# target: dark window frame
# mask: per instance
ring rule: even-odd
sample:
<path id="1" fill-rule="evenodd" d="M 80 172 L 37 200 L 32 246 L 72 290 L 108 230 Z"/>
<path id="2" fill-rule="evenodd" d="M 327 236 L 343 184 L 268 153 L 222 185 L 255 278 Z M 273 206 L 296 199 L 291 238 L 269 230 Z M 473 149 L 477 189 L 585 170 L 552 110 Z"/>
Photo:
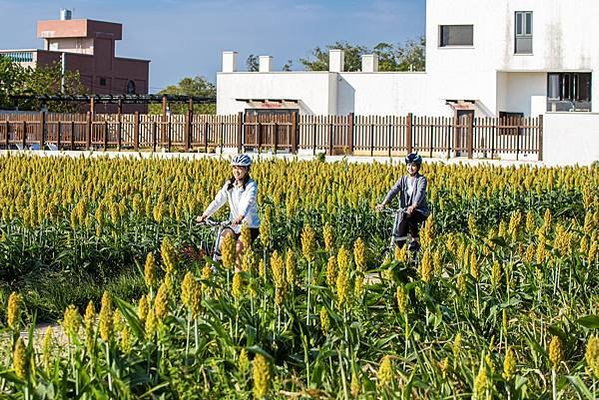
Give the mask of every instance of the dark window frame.
<path id="1" fill-rule="evenodd" d="M 514 15 L 514 54 L 533 54 L 533 30 L 534 24 L 533 15 L 533 11 L 516 11 Z"/>
<path id="2" fill-rule="evenodd" d="M 549 100 L 568 101 L 592 101 L 592 72 L 572 72 L 565 73 L 547 73 L 547 96 Z M 551 85 L 551 76 L 558 76 L 558 85 L 559 97 L 550 97 Z M 585 79 L 585 83 L 586 89 L 581 89 L 581 78 Z"/>
<path id="3" fill-rule="evenodd" d="M 101 86 L 105 86 L 107 85 L 107 81 L 105 77 L 100 77 L 99 80 L 99 85 Z"/>
<path id="4" fill-rule="evenodd" d="M 439 25 L 439 46 L 444 48 L 449 47 L 474 47 L 474 24 L 456 24 L 454 25 Z M 454 43 L 455 37 L 453 40 L 448 36 L 452 33 L 448 31 L 452 28 L 470 28 L 469 39 L 471 40 L 460 43 Z M 460 36 L 464 34 L 464 32 L 459 32 Z"/>

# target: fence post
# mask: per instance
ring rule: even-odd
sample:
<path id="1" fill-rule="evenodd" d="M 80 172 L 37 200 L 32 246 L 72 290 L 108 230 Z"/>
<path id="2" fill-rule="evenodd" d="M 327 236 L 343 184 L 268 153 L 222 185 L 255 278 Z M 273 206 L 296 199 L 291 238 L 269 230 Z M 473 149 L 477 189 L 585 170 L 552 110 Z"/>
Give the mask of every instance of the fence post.
<path id="1" fill-rule="evenodd" d="M 387 124 L 388 132 L 388 157 L 391 158 L 392 154 L 392 141 L 393 137 L 392 132 L 392 125 L 390 121 L 388 125 Z"/>
<path id="2" fill-rule="evenodd" d="M 333 123 L 331 122 L 331 118 L 329 115 L 328 132 L 329 144 L 328 153 L 329 155 L 333 155 Z"/>
<path id="3" fill-rule="evenodd" d="M 104 125 L 104 135 L 103 139 L 104 143 L 103 145 L 104 147 L 104 151 L 107 151 L 108 141 L 108 122 L 105 118 Z"/>
<path id="4" fill-rule="evenodd" d="M 62 124 L 60 120 L 58 120 L 57 125 L 57 149 L 60 150 L 61 144 L 62 128 Z"/>
<path id="5" fill-rule="evenodd" d="M 261 153 L 262 139 L 262 123 L 261 123 L 258 118 L 257 134 L 257 138 L 258 152 Z"/>
<path id="6" fill-rule="evenodd" d="M 206 119 L 205 125 L 204 136 L 204 142 L 205 152 L 207 155 L 208 151 L 208 143 L 209 127 L 209 123 Z"/>
<path id="7" fill-rule="evenodd" d="M 453 143 L 454 157 L 457 157 L 460 153 L 458 149 L 459 146 L 460 148 L 459 142 L 459 138 L 461 133 L 462 125 L 461 127 L 461 122 L 463 119 L 458 118 L 457 115 L 454 115 L 454 138 Z"/>
<path id="8" fill-rule="evenodd" d="M 243 114 L 242 112 L 238 112 L 237 121 L 237 141 L 238 153 L 242 153 L 243 151 L 244 146 L 243 141 Z"/>
<path id="9" fill-rule="evenodd" d="M 185 122 L 184 137 L 185 135 L 184 142 L 184 149 L 187 153 L 190 149 L 191 135 L 191 118 L 190 111 L 188 110 L 185 115 Z"/>
<path id="10" fill-rule="evenodd" d="M 297 138 L 297 131 L 298 133 L 297 124 L 297 114 L 296 112 L 292 112 L 291 117 L 291 125 L 290 129 L 291 139 L 291 150 L 292 154 L 297 154 L 298 147 Z"/>
<path id="11" fill-rule="evenodd" d="M 74 150 L 75 146 L 75 122 L 73 121 L 71 121 L 71 136 L 70 138 L 71 146 L 70 150 Z"/>
<path id="12" fill-rule="evenodd" d="M 538 160 L 543 162 L 543 115 L 544 114 L 539 115 L 539 144 L 538 142 L 539 149 L 539 153 Z"/>
<path id="13" fill-rule="evenodd" d="M 122 115 L 119 111 L 118 117 L 117 132 L 117 148 L 120 152 L 122 145 Z M 119 109 L 122 109 L 122 101 L 120 101 L 119 105 Z"/>
<path id="14" fill-rule="evenodd" d="M 374 124 L 371 123 L 370 126 L 370 141 L 371 145 L 370 156 L 373 157 L 374 149 Z"/>
<path id="15" fill-rule="evenodd" d="M 91 149 L 91 143 L 92 123 L 92 115 L 89 111 L 87 114 L 87 120 L 86 139 L 86 149 L 89 150 Z"/>
<path id="16" fill-rule="evenodd" d="M 412 133 L 413 119 L 413 115 L 412 113 L 408 113 L 406 123 L 406 150 L 408 154 L 413 152 L 412 151 L 413 146 L 412 141 Z"/>
<path id="17" fill-rule="evenodd" d="M 10 141 L 9 133 L 10 129 L 10 123 L 8 120 L 5 122 L 6 126 L 6 132 L 5 143 L 7 151 L 9 149 Z"/>
<path id="18" fill-rule="evenodd" d="M 43 110 L 40 114 L 40 135 L 39 140 L 40 150 L 44 149 L 45 142 L 46 126 L 46 114 Z"/>
<path id="19" fill-rule="evenodd" d="M 313 155 L 317 155 L 316 154 L 317 143 L 316 145 L 317 132 L 316 134 L 317 128 L 315 119 L 313 119 L 312 131 L 313 137 Z M 314 116 L 313 118 L 315 118 Z"/>
<path id="20" fill-rule="evenodd" d="M 468 158 L 471 159 L 473 158 L 473 137 L 474 119 L 472 116 L 468 115 L 467 120 L 467 130 Z"/>
<path id="21" fill-rule="evenodd" d="M 134 114 L 134 136 L 133 140 L 134 144 L 134 148 L 135 150 L 139 150 L 139 144 L 140 124 L 140 120 L 139 113 L 137 110 Z"/>
<path id="22" fill-rule="evenodd" d="M 25 121 L 23 121 L 23 134 L 22 141 L 23 149 L 25 149 L 27 145 L 27 122 Z"/>
<path id="23" fill-rule="evenodd" d="M 448 120 L 447 132 L 447 136 L 446 140 L 447 148 L 447 158 L 448 160 L 451 156 L 451 148 L 452 126 L 449 122 Z"/>
<path id="24" fill-rule="evenodd" d="M 273 149 L 273 154 L 277 155 L 276 154 L 277 152 L 278 140 L 278 123 L 276 122 L 274 122 Z"/>
<path id="25" fill-rule="evenodd" d="M 435 117 L 434 119 L 432 119 L 434 125 L 429 125 L 428 130 L 429 128 L 429 141 L 430 145 L 429 156 L 431 158 L 433 157 L 434 139 L 435 139 L 434 135 L 434 131 L 436 124 L 435 125 L 436 119 Z"/>
<path id="26" fill-rule="evenodd" d="M 153 152 L 156 152 L 157 144 L 157 123 L 154 119 L 152 122 L 152 144 Z"/>
<path id="27" fill-rule="evenodd" d="M 348 140 L 349 154 L 353 156 L 354 150 L 354 129 L 355 123 L 354 119 L 355 115 L 354 112 L 350 112 L 348 118 Z"/>
<path id="28" fill-rule="evenodd" d="M 225 138 L 224 122 L 222 121 L 221 120 L 220 127 L 220 135 L 221 155 L 222 153 L 224 148 L 225 142 L 224 144 Z"/>
<path id="29" fill-rule="evenodd" d="M 168 117 L 167 136 L 167 151 L 170 152 L 171 152 L 172 139 L 172 115 Z"/>
<path id="30" fill-rule="evenodd" d="M 492 128 L 491 147 L 491 158 L 492 160 L 495 156 L 495 151 L 497 136 L 497 126 L 499 122 L 499 118 L 494 118 L 495 123 L 494 123 Z"/>

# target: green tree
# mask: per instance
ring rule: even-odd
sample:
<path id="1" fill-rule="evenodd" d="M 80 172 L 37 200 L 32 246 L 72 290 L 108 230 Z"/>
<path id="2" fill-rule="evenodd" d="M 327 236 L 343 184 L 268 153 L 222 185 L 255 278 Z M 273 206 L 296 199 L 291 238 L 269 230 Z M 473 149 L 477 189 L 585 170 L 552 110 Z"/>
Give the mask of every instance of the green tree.
<path id="1" fill-rule="evenodd" d="M 337 42 L 333 45 L 328 45 L 323 48 L 319 47 L 314 48 L 311 53 L 312 57 L 308 59 L 300 58 L 300 62 L 307 71 L 326 71 L 330 68 L 328 64 L 329 58 L 328 50 L 333 49 L 340 49 L 345 51 L 345 71 L 351 72 L 361 70 L 361 55 L 372 53 L 377 54 L 379 61 L 379 71 L 425 71 L 425 38 L 422 37 L 416 40 L 407 40 L 401 45 L 395 45 L 382 42 L 376 45 L 372 50 L 366 46 L 349 44 L 348 42 Z"/>
<path id="2" fill-rule="evenodd" d="M 247 71 L 251 72 L 255 72 L 259 71 L 259 57 L 253 54 L 250 54 L 246 60 L 246 63 Z"/>
<path id="3" fill-rule="evenodd" d="M 45 96 L 62 94 L 79 95 L 84 94 L 88 91 L 81 82 L 79 73 L 75 71 L 67 71 L 64 75 L 64 87 L 62 87 L 63 81 L 63 76 L 60 63 L 56 62 L 50 65 L 33 68 L 25 68 L 6 57 L 0 57 L 0 107 L 10 108 L 17 107 L 21 110 L 40 110 L 43 105 L 42 100 L 14 99 L 10 96 Z M 48 111 L 57 112 L 76 112 L 80 110 L 80 104 L 69 102 L 48 102 Z"/>
<path id="4" fill-rule="evenodd" d="M 18 64 L 11 61 L 9 58 L 0 56 L 0 108 L 8 108 L 13 106 L 13 102 L 10 96 L 14 94 L 15 90 L 23 83 L 25 74 L 26 73 L 25 69 Z"/>
<path id="5" fill-rule="evenodd" d="M 366 46 L 349 44 L 348 42 L 338 42 L 333 45 L 327 45 L 323 50 L 320 46 L 312 50 L 312 55 L 313 59 L 306 59 L 300 58 L 300 63 L 309 71 L 327 71 L 329 68 L 329 56 L 328 51 L 331 49 L 339 49 L 344 50 L 345 70 L 349 72 L 361 70 L 361 55 L 369 53 L 369 49 Z"/>
<path id="6" fill-rule="evenodd" d="M 201 76 L 194 77 L 186 77 L 180 80 L 177 85 L 171 85 L 160 91 L 158 94 L 177 95 L 203 97 L 216 97 L 216 86 L 210 82 L 205 78 Z M 209 104 L 194 104 L 193 112 L 197 114 L 216 114 L 216 103 Z M 183 114 L 187 112 L 188 108 L 188 104 L 172 104 L 168 106 L 173 114 Z M 149 106 L 149 113 L 154 114 L 162 114 L 162 106 L 159 104 L 153 104 Z"/>

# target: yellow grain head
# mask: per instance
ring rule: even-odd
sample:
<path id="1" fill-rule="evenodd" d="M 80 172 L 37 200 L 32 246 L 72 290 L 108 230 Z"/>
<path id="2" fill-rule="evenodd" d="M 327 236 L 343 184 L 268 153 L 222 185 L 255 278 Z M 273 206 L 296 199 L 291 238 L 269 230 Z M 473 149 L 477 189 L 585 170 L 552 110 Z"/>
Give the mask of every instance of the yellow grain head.
<path id="1" fill-rule="evenodd" d="M 334 251 L 334 234 L 332 226 L 328 223 L 326 223 L 323 229 L 323 237 L 326 251 L 330 253 Z"/>
<path id="2" fill-rule="evenodd" d="M 354 244 L 354 257 L 356 268 L 360 271 L 364 271 L 366 267 L 366 247 L 364 241 L 359 237 Z"/>
<path id="3" fill-rule="evenodd" d="M 331 255 L 328 260 L 326 270 L 326 277 L 327 283 L 329 286 L 333 286 L 336 284 L 337 270 L 337 257 L 333 255 Z"/>
<path id="4" fill-rule="evenodd" d="M 553 336 L 548 349 L 549 358 L 551 365 L 552 369 L 559 370 L 560 365 L 564 360 L 564 354 L 563 345 L 561 339 L 557 336 Z"/>
<path id="5" fill-rule="evenodd" d="M 392 386 L 395 379 L 395 375 L 392 360 L 390 356 L 386 355 L 381 360 L 377 376 L 378 378 L 377 386 L 380 388 L 386 388 Z"/>
<path id="6" fill-rule="evenodd" d="M 154 256 L 152 252 L 147 255 L 144 267 L 144 278 L 147 288 L 153 288 L 156 284 L 156 267 L 155 260 Z"/>
<path id="7" fill-rule="evenodd" d="M 267 396 L 270 389 L 271 383 L 271 378 L 270 365 L 267 359 L 261 354 L 257 354 L 254 359 L 252 364 L 253 368 L 253 394 L 256 399 L 261 399 Z"/>
<path id="8" fill-rule="evenodd" d="M 9 327 L 16 330 L 19 326 L 21 317 L 23 300 L 21 295 L 15 292 L 12 292 L 8 299 L 7 318 L 7 322 Z"/>
<path id="9" fill-rule="evenodd" d="M 302 228 L 301 238 L 302 252 L 305 259 L 309 262 L 313 262 L 315 258 L 316 248 L 316 241 L 315 232 L 310 225 L 305 225 L 303 229 Z"/>
<path id="10" fill-rule="evenodd" d="M 595 379 L 599 379 L 599 338 L 595 336 L 591 336 L 587 343 L 585 354 L 585 358 L 589 373 L 589 375 L 594 376 Z"/>
<path id="11" fill-rule="evenodd" d="M 99 328 L 100 336 L 106 343 L 110 340 L 112 336 L 113 324 L 112 306 L 109 294 L 105 291 L 102 297 L 101 306 L 99 317 Z"/>

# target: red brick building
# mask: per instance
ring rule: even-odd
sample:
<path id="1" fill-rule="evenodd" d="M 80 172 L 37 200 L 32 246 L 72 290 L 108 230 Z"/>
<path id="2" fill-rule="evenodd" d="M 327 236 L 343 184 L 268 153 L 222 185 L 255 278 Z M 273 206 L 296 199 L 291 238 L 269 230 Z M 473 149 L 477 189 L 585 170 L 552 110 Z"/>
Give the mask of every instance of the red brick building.
<path id="1" fill-rule="evenodd" d="M 37 25 L 37 37 L 44 39 L 44 50 L 0 50 L 0 55 L 6 56 L 24 66 L 36 67 L 59 63 L 68 71 L 79 71 L 81 81 L 87 88 L 89 94 L 148 94 L 149 88 L 149 60 L 116 57 L 115 50 L 117 40 L 122 40 L 122 24 L 85 19 L 71 20 L 69 14 L 61 13 L 61 17 L 66 14 L 66 19 L 56 20 L 39 21 Z M 147 105 L 123 105 L 123 112 L 130 113 L 135 111 L 147 112 Z M 96 104 L 96 112 L 116 111 L 115 106 L 105 106 L 101 104 Z"/>

